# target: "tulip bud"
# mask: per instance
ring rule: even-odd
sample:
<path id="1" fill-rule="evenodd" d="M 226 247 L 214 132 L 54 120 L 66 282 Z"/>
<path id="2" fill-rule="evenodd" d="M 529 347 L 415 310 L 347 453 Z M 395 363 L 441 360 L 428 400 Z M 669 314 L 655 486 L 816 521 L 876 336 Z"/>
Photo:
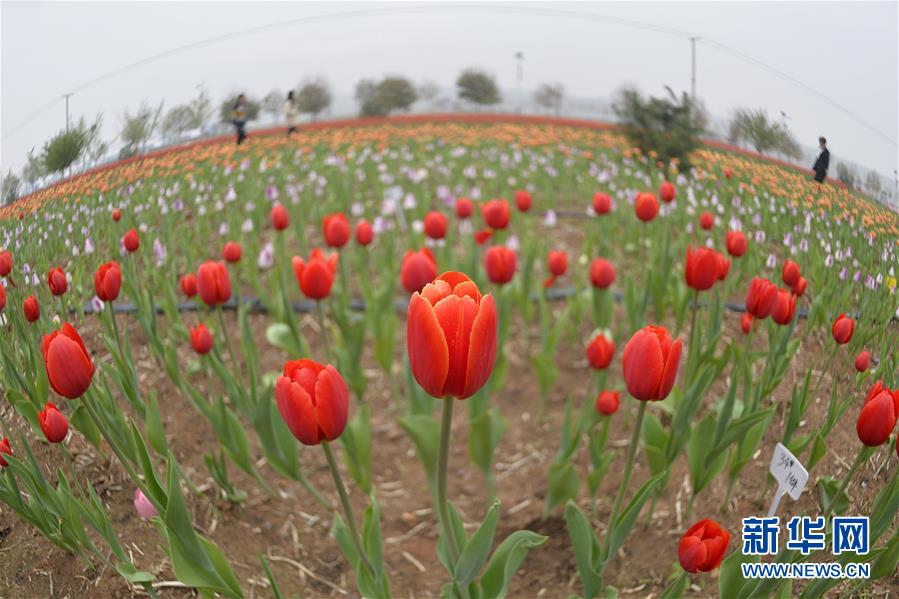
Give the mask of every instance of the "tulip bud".
<path id="1" fill-rule="evenodd" d="M 623 373 L 629 393 L 636 399 L 643 401 L 657 401 L 665 399 L 673 387 L 677 374 L 682 347 L 681 339 L 672 340 L 665 328 L 651 325 L 641 329 L 635 333 L 625 346 L 622 357 Z"/>
<path id="2" fill-rule="evenodd" d="M 747 241 L 745 235 L 740 231 L 728 231 L 726 238 L 726 249 L 729 254 L 734 257 L 742 257 L 745 253 L 747 249 Z"/>
<path id="3" fill-rule="evenodd" d="M 207 327 L 202 322 L 196 326 L 189 329 L 189 335 L 190 343 L 193 349 L 197 354 L 204 355 L 208 353 L 212 349 L 213 343 L 213 339 L 211 334 Z"/>
<path id="4" fill-rule="evenodd" d="M 659 191 L 659 196 L 661 200 L 665 203 L 670 203 L 675 199 L 676 195 L 676 188 L 672 183 L 668 181 L 664 181 L 661 185 Z"/>
<path id="5" fill-rule="evenodd" d="M 12 256 L 11 252 L 7 250 L 2 250 L 4 251 L 0 251 L 0 277 L 7 277 L 10 273 L 12 269 Z"/>
<path id="6" fill-rule="evenodd" d="M 795 262 L 790 260 L 786 260 L 783 267 L 782 276 L 784 283 L 788 286 L 793 287 L 799 282 L 800 274 L 800 270 L 799 265 Z"/>
<path id="7" fill-rule="evenodd" d="M 686 257 L 685 274 L 686 285 L 691 288 L 698 291 L 702 291 L 710 289 L 719 277 L 719 267 L 717 255 L 715 251 L 705 247 L 701 247 L 694 249 L 688 245 Z"/>
<path id="8" fill-rule="evenodd" d="M 180 288 L 183 294 L 189 298 L 194 297 L 198 291 L 198 281 L 197 276 L 193 273 L 187 273 L 180 278 L 179 281 Z"/>
<path id="9" fill-rule="evenodd" d="M 114 222 L 119 222 L 121 218 L 121 212 L 119 208 L 114 208 L 111 215 Z"/>
<path id="10" fill-rule="evenodd" d="M 458 198 L 455 203 L 455 210 L 456 216 L 460 219 L 469 219 L 473 211 L 473 203 L 470 199 L 462 197 L 464 198 Z"/>
<path id="11" fill-rule="evenodd" d="M 134 252 L 139 248 L 140 243 L 139 236 L 137 230 L 132 228 L 125 233 L 122 239 L 122 242 L 125 248 L 129 253 Z"/>
<path id="12" fill-rule="evenodd" d="M 517 258 L 515 252 L 511 249 L 505 246 L 492 246 L 485 252 L 484 259 L 484 266 L 489 280 L 493 283 L 498 285 L 502 285 L 511 281 L 515 273 L 517 264 Z"/>
<path id="13" fill-rule="evenodd" d="M 532 205 L 532 198 L 530 193 L 526 190 L 519 190 L 515 192 L 514 199 L 517 209 L 521 212 L 525 212 L 529 211 Z"/>
<path id="14" fill-rule="evenodd" d="M 704 519 L 692 526 L 682 537 L 678 547 L 678 555 L 680 563 L 684 570 L 690 573 L 707 572 L 716 569 L 722 562 L 730 540 L 730 534 L 715 521 L 708 519 Z"/>
<path id="15" fill-rule="evenodd" d="M 752 329 L 757 326 L 757 322 L 752 316 L 749 312 L 743 312 L 741 319 L 741 329 L 744 334 L 749 334 Z"/>
<path id="16" fill-rule="evenodd" d="M 199 267 L 197 275 L 197 286 L 198 292 L 201 298 L 207 305 L 212 306 L 224 304 L 231 296 L 231 290 L 230 277 L 225 265 L 219 262 L 207 261 Z"/>
<path id="17" fill-rule="evenodd" d="M 79 334 L 72 325 L 66 322 L 62 326 L 60 330 L 44 336 L 41 348 L 49 381 L 52 387 L 59 395 L 71 399 L 76 399 L 85 393 L 90 385 L 94 370 L 94 365 Z"/>
<path id="18" fill-rule="evenodd" d="M 657 216 L 659 209 L 659 205 L 655 195 L 649 192 L 642 192 L 637 197 L 635 201 L 635 214 L 642 222 L 650 222 Z"/>
<path id="19" fill-rule="evenodd" d="M 331 365 L 326 366 L 308 359 L 285 362 L 283 376 L 278 378 L 275 387 L 276 402 L 279 412 L 295 438 L 305 445 L 314 445 L 337 439 L 345 429 L 348 415 L 349 393 L 345 383 L 338 371 Z"/>
<path id="20" fill-rule="evenodd" d="M 603 215 L 609 213 L 611 209 L 611 198 L 608 194 L 600 192 L 596 192 L 593 197 L 593 210 L 598 215 Z"/>
<path id="21" fill-rule="evenodd" d="M 67 287 L 67 282 L 65 272 L 59 267 L 50 270 L 48 274 L 48 287 L 53 295 L 58 296 L 65 294 Z"/>
<path id="22" fill-rule="evenodd" d="M 854 333 L 855 321 L 851 318 L 847 317 L 844 313 L 839 315 L 832 325 L 832 335 L 835 341 L 839 344 L 845 344 L 850 341 Z"/>
<path id="23" fill-rule="evenodd" d="M 273 228 L 278 231 L 281 231 L 287 228 L 289 224 L 289 217 L 286 209 L 281 203 L 275 203 L 270 210 L 270 222 Z"/>
<path id="24" fill-rule="evenodd" d="M 614 266 L 608 260 L 601 258 L 596 258 L 591 262 L 590 269 L 590 277 L 591 283 L 595 288 L 606 289 L 614 283 L 616 276 Z"/>
<path id="25" fill-rule="evenodd" d="M 6 302 L 6 291 L 4 286 L 0 284 L 0 311 L 1 311 L 5 308 Z"/>
<path id="26" fill-rule="evenodd" d="M 858 372 L 864 372 L 868 370 L 870 366 L 871 359 L 869 351 L 863 350 L 858 355 L 855 360 L 855 367 Z"/>
<path id="27" fill-rule="evenodd" d="M 568 257 L 566 252 L 562 251 L 549 251 L 547 259 L 547 266 L 549 271 L 553 277 L 559 277 L 563 275 L 567 272 L 568 264 Z"/>
<path id="28" fill-rule="evenodd" d="M 706 211 L 700 215 L 700 225 L 703 230 L 709 230 L 713 228 L 714 222 L 714 217 L 710 212 Z"/>
<path id="29" fill-rule="evenodd" d="M 871 447 L 879 446 L 887 441 L 896 424 L 896 403 L 889 389 L 885 389 L 863 405 L 857 421 L 857 433 L 860 441 L 865 445 Z"/>
<path id="30" fill-rule="evenodd" d="M 601 414 L 605 416 L 611 416 L 618 411 L 620 403 L 619 393 L 616 391 L 602 391 L 597 398 L 595 408 Z"/>
<path id="31" fill-rule="evenodd" d="M 9 442 L 8 438 L 4 437 L 5 438 L 0 439 L 0 467 L 7 467 L 8 465 L 7 461 L 1 456 L 6 455 L 14 455 Z"/>
<path id="32" fill-rule="evenodd" d="M 510 211 L 509 206 L 506 200 L 498 199 L 491 199 L 482 206 L 482 217 L 486 225 L 493 230 L 498 230 L 505 229 L 508 224 L 510 216 Z"/>
<path id="33" fill-rule="evenodd" d="M 781 325 L 786 325 L 792 322 L 795 314 L 796 302 L 796 296 L 786 290 L 778 290 L 775 302 L 771 311 L 771 316 L 774 321 Z"/>
<path id="34" fill-rule="evenodd" d="M 447 228 L 447 218 L 443 213 L 435 211 L 431 211 L 424 217 L 424 230 L 426 235 L 430 238 L 436 240 L 442 239 L 446 236 Z"/>
<path id="35" fill-rule="evenodd" d="M 324 217 L 322 225 L 324 238 L 328 246 L 338 248 L 342 247 L 348 242 L 350 233 L 349 224 L 345 215 L 341 213 L 335 213 Z"/>
<path id="36" fill-rule="evenodd" d="M 241 247 L 237 242 L 229 241 L 224 246 L 222 252 L 222 256 L 225 261 L 229 263 L 237 263 L 241 260 L 242 251 Z"/>
<path id="37" fill-rule="evenodd" d="M 462 273 L 446 272 L 411 296 L 407 318 L 407 346 L 411 370 L 418 384 L 432 397 L 465 399 L 477 392 L 487 381 L 493 369 L 497 350 L 497 313 L 493 297 L 489 294 L 482 296 L 475 283 Z"/>
<path id="38" fill-rule="evenodd" d="M 318 301 L 328 297 L 334 282 L 338 260 L 336 252 L 326 256 L 319 248 L 314 248 L 310 254 L 308 262 L 299 257 L 293 257 L 292 262 L 293 269 L 299 286 L 305 296 L 310 299 Z"/>
<path id="39" fill-rule="evenodd" d="M 135 491 L 133 504 L 140 517 L 144 520 L 148 520 L 159 515 L 155 507 L 139 488 L 135 490 Z"/>
<path id="40" fill-rule="evenodd" d="M 754 277 L 749 288 L 746 299 L 746 308 L 748 312 L 758 319 L 763 319 L 769 316 L 774 306 L 777 296 L 778 289 L 775 285 L 766 279 Z"/>
<path id="41" fill-rule="evenodd" d="M 807 287 L 807 281 L 804 277 L 800 276 L 798 280 L 796 285 L 792 287 L 792 292 L 798 297 L 802 297 Z"/>
<path id="42" fill-rule="evenodd" d="M 38 422 L 47 440 L 51 443 L 58 443 L 64 440 L 68 431 L 68 422 L 66 418 L 57 408 L 52 402 L 46 402 L 44 409 L 38 412 Z"/>
<path id="43" fill-rule="evenodd" d="M 407 251 L 402 261 L 400 269 L 400 276 L 402 285 L 409 293 L 418 292 L 420 291 L 437 276 L 437 266 L 435 258 L 429 249 L 425 248 L 417 252 Z"/>
<path id="44" fill-rule="evenodd" d="M 363 219 L 356 224 L 355 233 L 356 242 L 362 246 L 368 246 L 373 240 L 374 235 L 372 226 L 368 221 Z"/>
<path id="45" fill-rule="evenodd" d="M 104 302 L 116 300 L 120 292 L 122 280 L 122 275 L 121 270 L 117 262 L 111 261 L 99 267 L 94 276 L 95 291 L 98 298 Z"/>
<path id="46" fill-rule="evenodd" d="M 38 320 L 40 316 L 40 305 L 35 295 L 31 295 L 25 299 L 23 303 L 23 310 L 26 320 L 32 323 Z"/>
<path id="47" fill-rule="evenodd" d="M 607 339 L 603 334 L 597 334 L 588 344 L 586 350 L 586 356 L 591 367 L 597 370 L 602 370 L 608 367 L 613 357 L 615 349 L 614 341 Z"/>

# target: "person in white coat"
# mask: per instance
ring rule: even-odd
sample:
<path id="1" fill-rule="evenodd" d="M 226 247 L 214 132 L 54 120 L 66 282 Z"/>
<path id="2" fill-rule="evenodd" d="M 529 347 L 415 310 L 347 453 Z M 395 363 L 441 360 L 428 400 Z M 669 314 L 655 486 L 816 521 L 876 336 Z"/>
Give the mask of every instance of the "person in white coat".
<path id="1" fill-rule="evenodd" d="M 298 105 L 294 97 L 294 91 L 289 91 L 283 106 L 283 111 L 286 123 L 287 123 L 287 134 L 288 136 L 297 130 L 297 126 L 299 121 L 300 113 Z"/>

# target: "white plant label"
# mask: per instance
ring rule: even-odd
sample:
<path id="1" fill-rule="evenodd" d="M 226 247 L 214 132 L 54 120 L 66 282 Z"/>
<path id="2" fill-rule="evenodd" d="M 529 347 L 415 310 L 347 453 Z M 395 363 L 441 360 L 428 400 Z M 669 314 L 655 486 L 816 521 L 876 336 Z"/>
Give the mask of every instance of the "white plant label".
<path id="1" fill-rule="evenodd" d="M 769 468 L 771 474 L 777 482 L 778 487 L 768 512 L 768 517 L 773 516 L 776 512 L 783 494 L 788 494 L 794 501 L 799 498 L 808 480 L 808 472 L 798 459 L 781 443 L 777 443 L 772 458 Z"/>

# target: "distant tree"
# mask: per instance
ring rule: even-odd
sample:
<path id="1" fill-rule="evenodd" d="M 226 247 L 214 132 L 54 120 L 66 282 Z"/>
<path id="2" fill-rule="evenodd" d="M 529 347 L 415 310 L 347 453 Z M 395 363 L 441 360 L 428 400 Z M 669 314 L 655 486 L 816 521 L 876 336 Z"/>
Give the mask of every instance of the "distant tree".
<path id="1" fill-rule="evenodd" d="M 865 180 L 865 188 L 871 196 L 876 198 L 880 196 L 882 191 L 882 183 L 880 178 L 875 171 L 868 171 Z"/>
<path id="2" fill-rule="evenodd" d="M 501 96 L 494 78 L 480 70 L 473 68 L 469 68 L 462 72 L 457 79 L 456 84 L 458 97 L 463 100 L 471 102 L 478 105 L 492 105 L 501 102 Z"/>
<path id="3" fill-rule="evenodd" d="M 38 180 L 45 176 L 47 172 L 40 154 L 35 154 L 33 149 L 26 154 L 26 163 L 22 170 L 22 179 L 30 185 L 34 185 Z"/>
<path id="4" fill-rule="evenodd" d="M 303 113 L 310 113 L 314 121 L 317 115 L 329 107 L 332 100 L 330 89 L 326 81 L 320 78 L 303 81 L 296 95 L 296 99 L 299 110 Z"/>
<path id="5" fill-rule="evenodd" d="M 136 113 L 132 116 L 126 108 L 123 117 L 123 122 L 120 137 L 129 155 L 137 154 L 143 151 L 147 143 L 159 126 L 164 103 L 160 102 L 158 106 L 154 107 L 144 102 L 140 106 Z"/>
<path id="6" fill-rule="evenodd" d="M 426 80 L 419 84 L 416 91 L 418 96 L 422 101 L 426 102 L 431 106 L 433 106 L 441 104 L 441 89 L 436 83 Z"/>
<path id="7" fill-rule="evenodd" d="M 745 142 L 749 144 L 760 154 L 776 151 L 793 158 L 801 158 L 801 151 L 799 145 L 785 124 L 771 120 L 764 109 L 753 110 L 745 109 L 737 109 L 730 124 L 729 136 L 730 140 L 735 143 Z"/>
<path id="8" fill-rule="evenodd" d="M 168 110 L 162 119 L 159 127 L 162 133 L 167 136 L 176 135 L 188 130 L 201 129 L 209 119 L 212 113 L 212 104 L 205 89 L 201 89 L 197 97 L 185 104 L 177 105 Z"/>
<path id="9" fill-rule="evenodd" d="M 232 121 L 232 111 L 239 94 L 234 93 L 229 97 L 222 101 L 219 112 L 220 122 L 229 123 Z M 260 111 L 260 102 L 251 96 L 245 95 L 246 104 L 247 120 L 252 121 L 257 119 Z"/>
<path id="10" fill-rule="evenodd" d="M 18 198 L 19 192 L 21 185 L 21 179 L 10 170 L 9 170 L 2 180 L 2 184 L 0 184 L 0 196 L 2 196 L 2 201 L 4 205 L 10 204 Z"/>
<path id="11" fill-rule="evenodd" d="M 851 190 L 855 190 L 860 182 L 860 178 L 853 168 L 844 163 L 839 163 L 836 167 L 837 178 L 841 181 Z"/>
<path id="12" fill-rule="evenodd" d="M 279 90 L 272 90 L 263 98 L 260 106 L 262 111 L 270 114 L 274 121 L 278 120 L 286 94 L 282 94 Z"/>
<path id="13" fill-rule="evenodd" d="M 666 87 L 667 95 L 662 97 L 643 96 L 637 89 L 626 87 L 618 91 L 612 105 L 613 110 L 622 124 L 626 135 L 631 143 L 646 153 L 653 151 L 657 154 L 659 160 L 666 164 L 676 157 L 684 167 L 689 168 L 689 155 L 700 143 L 699 138 L 704 129 L 706 119 L 701 107 L 684 92 L 679 99 L 670 88 Z"/>
<path id="14" fill-rule="evenodd" d="M 98 116 L 92 124 L 88 124 L 82 116 L 76 125 L 67 130 L 61 131 L 46 142 L 42 150 L 41 159 L 46 173 L 63 172 L 81 158 L 89 156 L 96 159 L 106 151 L 107 145 L 99 139 L 99 135 L 102 123 L 102 114 Z"/>
<path id="15" fill-rule="evenodd" d="M 386 115 L 394 111 L 408 111 L 417 99 L 418 95 L 416 89 L 408 79 L 398 76 L 388 76 L 378 82 L 368 79 L 364 79 L 357 83 L 355 97 L 360 106 L 360 116 L 377 116 Z"/>
<path id="16" fill-rule="evenodd" d="M 539 86 L 534 95 L 535 102 L 541 107 L 558 115 L 560 113 L 564 95 L 564 86 L 560 83 L 544 83 Z"/>

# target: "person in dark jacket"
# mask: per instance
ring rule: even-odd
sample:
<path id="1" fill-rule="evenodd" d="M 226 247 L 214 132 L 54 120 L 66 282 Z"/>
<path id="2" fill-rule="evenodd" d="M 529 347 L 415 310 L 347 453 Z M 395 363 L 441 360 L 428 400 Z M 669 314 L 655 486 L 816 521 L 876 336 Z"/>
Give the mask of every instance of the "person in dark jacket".
<path id="1" fill-rule="evenodd" d="M 815 173 L 814 180 L 822 184 L 825 180 L 829 164 L 829 151 L 827 148 L 827 142 L 824 137 L 820 137 L 819 140 L 821 151 L 816 160 L 813 167 Z"/>
<path id="2" fill-rule="evenodd" d="M 245 127 L 247 119 L 247 113 L 246 102 L 244 94 L 240 94 L 237 99 L 232 110 L 232 122 L 236 129 L 236 139 L 237 145 L 240 145 L 246 137 Z"/>

